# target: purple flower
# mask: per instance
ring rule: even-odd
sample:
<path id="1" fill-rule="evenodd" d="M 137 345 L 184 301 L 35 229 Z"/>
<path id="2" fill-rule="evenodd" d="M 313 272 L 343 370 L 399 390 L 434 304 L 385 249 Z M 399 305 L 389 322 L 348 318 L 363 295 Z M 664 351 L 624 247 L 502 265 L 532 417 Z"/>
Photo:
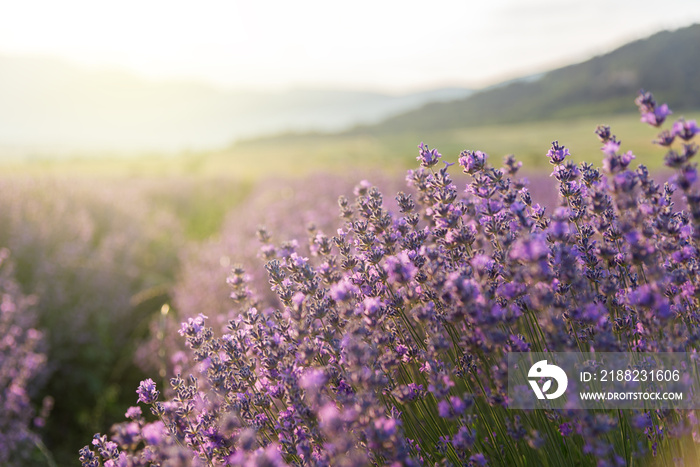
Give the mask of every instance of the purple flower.
<path id="1" fill-rule="evenodd" d="M 689 141 L 691 139 L 700 132 L 700 129 L 697 125 L 696 120 L 691 120 L 687 121 L 682 118 L 673 123 L 672 134 L 680 138 L 685 141 Z"/>
<path id="2" fill-rule="evenodd" d="M 303 376 L 300 379 L 300 386 L 305 389 L 312 390 L 317 390 L 322 387 L 326 383 L 327 379 L 325 372 L 321 369 L 311 368 L 304 372 Z"/>
<path id="3" fill-rule="evenodd" d="M 473 446 L 475 439 L 474 435 L 470 432 L 468 428 L 464 426 L 461 426 L 453 438 L 452 441 L 453 446 L 458 450 L 465 451 Z"/>
<path id="4" fill-rule="evenodd" d="M 355 186 L 353 190 L 353 194 L 356 196 L 365 196 L 370 188 L 372 187 L 372 184 L 367 180 L 362 180 Z"/>
<path id="5" fill-rule="evenodd" d="M 696 182 L 698 177 L 697 172 L 697 168 L 693 165 L 687 165 L 684 166 L 680 169 L 679 173 L 674 176 L 674 182 L 682 189 L 686 191 Z"/>
<path id="6" fill-rule="evenodd" d="M 387 258 L 384 268 L 389 276 L 389 281 L 400 284 L 405 284 L 411 281 L 415 276 L 417 272 L 417 269 L 410 259 L 407 251 L 403 251 L 398 254 Z"/>
<path id="7" fill-rule="evenodd" d="M 561 182 L 570 182 L 575 180 L 580 176 L 580 172 L 577 166 L 571 161 L 567 161 L 567 164 L 556 165 L 550 175 L 551 178 L 552 176 Z"/>
<path id="8" fill-rule="evenodd" d="M 671 146 L 675 138 L 676 134 L 668 130 L 663 130 L 658 134 L 657 139 L 654 140 L 653 143 L 666 147 Z M 673 125 L 675 126 L 678 122 Z"/>
<path id="9" fill-rule="evenodd" d="M 180 336 L 193 337 L 197 336 L 203 329 L 205 320 L 208 317 L 200 313 L 196 318 L 188 318 L 187 323 L 183 322 L 179 331 Z"/>
<path id="10" fill-rule="evenodd" d="M 292 297 L 292 302 L 296 308 L 300 308 L 302 305 L 304 301 L 305 297 L 304 293 L 300 292 L 296 292 Z"/>
<path id="11" fill-rule="evenodd" d="M 167 434 L 164 425 L 162 421 L 159 420 L 145 425 L 142 430 L 142 435 L 145 441 L 149 444 L 154 446 L 158 445 L 161 441 Z"/>
<path id="12" fill-rule="evenodd" d="M 79 459 L 83 467 L 98 467 L 100 463 L 99 459 L 94 452 L 90 450 L 88 446 L 84 446 L 86 447 L 81 448 L 79 452 L 80 455 Z"/>
<path id="13" fill-rule="evenodd" d="M 642 89 L 639 93 L 635 100 L 635 103 L 638 107 L 641 113 L 651 112 L 656 106 L 656 102 L 651 92 L 647 92 Z"/>
<path id="14" fill-rule="evenodd" d="M 458 160 L 459 164 L 463 167 L 465 173 L 472 174 L 482 170 L 485 167 L 488 156 L 487 154 L 480 151 L 463 151 L 460 155 Z"/>
<path id="15" fill-rule="evenodd" d="M 596 127 L 595 133 L 603 143 L 607 141 L 611 138 L 613 137 L 610 127 L 605 125 L 600 125 Z"/>
<path id="16" fill-rule="evenodd" d="M 376 297 L 366 297 L 362 303 L 363 309 L 363 313 L 367 316 L 374 316 L 380 311 L 383 304 L 380 298 Z"/>
<path id="17" fill-rule="evenodd" d="M 656 127 L 660 126 L 664 122 L 668 115 L 672 114 L 667 105 L 668 104 L 662 104 L 661 106 L 657 107 L 652 110 L 642 114 L 641 122 L 647 123 L 652 126 Z"/>
<path id="18" fill-rule="evenodd" d="M 397 420 L 393 418 L 381 418 L 374 421 L 374 427 L 384 436 L 388 437 L 392 436 L 396 433 L 398 424 Z"/>
<path id="19" fill-rule="evenodd" d="M 620 162 L 622 167 L 625 168 L 631 163 L 631 161 L 635 159 L 637 157 L 631 152 L 633 151 L 627 151 L 627 152 L 621 155 L 620 156 Z"/>
<path id="20" fill-rule="evenodd" d="M 545 239 L 539 235 L 534 235 L 527 239 L 520 239 L 514 244 L 510 254 L 511 258 L 528 262 L 535 262 L 543 259 L 547 257 L 549 250 Z"/>
<path id="21" fill-rule="evenodd" d="M 521 283 L 515 282 L 509 282 L 500 286 L 498 290 L 501 295 L 507 299 L 512 300 L 524 294 L 527 289 L 525 285 Z"/>
<path id="22" fill-rule="evenodd" d="M 482 272 L 493 267 L 495 263 L 493 259 L 486 255 L 480 254 L 482 255 L 475 255 L 471 261 L 471 265 L 478 271 Z"/>
<path id="23" fill-rule="evenodd" d="M 334 403 L 327 403 L 319 410 L 318 415 L 320 422 L 321 428 L 329 434 L 334 434 L 340 432 L 344 423 L 339 410 Z"/>
<path id="24" fill-rule="evenodd" d="M 342 280 L 332 285 L 330 289 L 330 295 L 332 299 L 338 302 L 345 301 L 353 295 L 359 293 L 359 288 L 353 284 L 350 278 L 343 278 Z"/>
<path id="25" fill-rule="evenodd" d="M 296 252 L 293 252 L 289 257 L 289 264 L 290 262 L 292 268 L 295 269 L 300 269 L 307 265 L 307 261 L 308 263 L 308 258 L 299 256 Z"/>
<path id="26" fill-rule="evenodd" d="M 127 423 L 123 423 L 115 426 L 114 429 L 115 433 L 113 438 L 120 446 L 129 446 L 139 442 L 141 433 L 141 428 L 138 422 L 131 422 Z"/>
<path id="27" fill-rule="evenodd" d="M 613 155 L 617 153 L 618 150 L 619 152 L 620 146 L 620 142 L 615 139 L 613 138 L 606 141 L 601 149 L 605 154 L 609 155 Z"/>
<path id="28" fill-rule="evenodd" d="M 653 426 L 653 422 L 650 413 L 643 413 L 639 414 L 632 418 L 632 424 L 636 429 L 641 431 L 645 429 L 649 428 Z"/>
<path id="29" fill-rule="evenodd" d="M 463 414 L 466 409 L 466 404 L 462 399 L 455 396 L 451 396 L 448 400 L 443 400 L 438 403 L 438 410 L 440 417 L 445 418 L 452 419 Z"/>
<path id="30" fill-rule="evenodd" d="M 153 404 L 157 399 L 159 395 L 159 391 L 156 390 L 156 385 L 154 381 L 150 378 L 142 381 L 141 382 L 137 390 L 138 397 L 138 401 L 147 404 Z"/>
<path id="31" fill-rule="evenodd" d="M 699 148 L 697 144 L 690 143 L 692 144 L 683 144 L 683 149 L 682 153 L 685 160 L 688 160 L 693 157 L 697 154 Z"/>
<path id="32" fill-rule="evenodd" d="M 116 458 L 108 460 L 104 463 L 105 467 L 129 467 L 129 461 L 126 452 L 121 451 Z"/>
<path id="33" fill-rule="evenodd" d="M 445 400 L 443 400 L 438 403 L 438 413 L 440 417 L 445 418 L 451 417 L 451 409 L 449 401 Z"/>
<path id="34" fill-rule="evenodd" d="M 140 407 L 136 406 L 132 406 L 127 409 L 125 416 L 130 419 L 135 420 L 141 418 L 142 415 L 142 411 Z"/>
<path id="35" fill-rule="evenodd" d="M 550 163 L 556 165 L 561 164 L 566 158 L 566 157 L 570 155 L 569 150 L 563 146 L 560 146 L 558 141 L 553 141 L 551 147 L 547 153 L 547 155 L 550 159 Z"/>
<path id="36" fill-rule="evenodd" d="M 419 154 L 416 159 L 420 162 L 422 167 L 427 168 L 433 167 L 438 161 L 442 156 L 436 149 L 429 149 L 428 146 L 421 142 L 419 146 Z"/>
<path id="37" fill-rule="evenodd" d="M 590 323 L 595 324 L 599 323 L 606 318 L 608 314 L 607 310 L 603 304 L 599 303 L 590 303 L 586 305 L 581 318 L 585 321 Z"/>
<path id="38" fill-rule="evenodd" d="M 559 425 L 559 431 L 563 437 L 567 437 L 571 435 L 573 432 L 572 424 L 570 422 L 566 422 Z"/>

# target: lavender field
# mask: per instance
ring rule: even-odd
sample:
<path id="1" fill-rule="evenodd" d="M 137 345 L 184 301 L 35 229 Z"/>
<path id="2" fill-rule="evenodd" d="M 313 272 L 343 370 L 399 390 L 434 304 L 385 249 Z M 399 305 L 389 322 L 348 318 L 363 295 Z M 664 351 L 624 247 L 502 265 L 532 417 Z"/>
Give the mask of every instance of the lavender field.
<path id="1" fill-rule="evenodd" d="M 273 175 L 256 178 L 161 176 L 124 179 L 28 175 L 0 179 L 0 465 L 166 466 L 187 465 L 598 465 L 699 465 L 700 426 L 694 410 L 517 410 L 509 407 L 506 356 L 514 352 L 698 352 L 700 194 L 694 162 L 698 126 L 645 93 L 639 93 L 637 125 L 651 127 L 658 136 L 641 148 L 619 143 L 613 127 L 600 125 L 584 134 L 600 151 L 573 154 L 565 141 L 541 141 L 540 161 L 533 164 L 471 148 L 443 154 L 423 142 L 403 161 L 288 177 Z M 634 157 L 639 150 L 655 156 L 652 173 Z"/>

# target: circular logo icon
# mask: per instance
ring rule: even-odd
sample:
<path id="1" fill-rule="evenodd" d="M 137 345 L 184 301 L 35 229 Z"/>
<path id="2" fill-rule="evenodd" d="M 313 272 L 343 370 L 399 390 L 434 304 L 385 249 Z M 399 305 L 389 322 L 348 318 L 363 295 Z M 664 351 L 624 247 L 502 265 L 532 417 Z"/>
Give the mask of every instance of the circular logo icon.
<path id="1" fill-rule="evenodd" d="M 535 363 L 530 369 L 528 373 L 529 382 L 534 392 L 538 399 L 555 399 L 563 395 L 568 385 L 568 379 L 565 372 L 559 367 L 555 365 L 547 363 L 547 360 L 542 360 Z M 552 383 L 553 379 L 557 384 L 555 392 L 549 392 L 552 388 Z M 542 386 L 539 386 L 539 381 L 543 381 Z"/>

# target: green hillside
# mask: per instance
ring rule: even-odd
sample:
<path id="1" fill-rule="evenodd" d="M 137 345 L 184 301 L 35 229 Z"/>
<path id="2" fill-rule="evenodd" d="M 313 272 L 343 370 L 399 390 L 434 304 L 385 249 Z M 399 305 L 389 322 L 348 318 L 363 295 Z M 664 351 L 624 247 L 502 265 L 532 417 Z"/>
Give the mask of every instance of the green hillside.
<path id="1" fill-rule="evenodd" d="M 447 103 L 435 103 L 387 120 L 377 126 L 356 128 L 353 133 L 377 133 L 442 129 L 589 116 L 604 118 L 615 114 L 631 112 L 634 108 L 633 99 L 640 88 L 652 91 L 659 102 L 666 102 L 676 111 L 700 108 L 700 63 L 697 59 L 700 42 L 700 23 L 680 30 L 660 32 L 646 39 L 633 42 L 605 55 L 549 72 L 536 81 L 520 81 L 482 91 L 464 99 Z"/>

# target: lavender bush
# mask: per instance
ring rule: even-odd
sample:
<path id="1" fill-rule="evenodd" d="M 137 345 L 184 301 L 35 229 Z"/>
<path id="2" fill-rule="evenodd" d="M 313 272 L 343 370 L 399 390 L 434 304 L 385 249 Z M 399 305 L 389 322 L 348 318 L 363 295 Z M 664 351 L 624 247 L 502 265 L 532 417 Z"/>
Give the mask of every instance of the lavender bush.
<path id="1" fill-rule="evenodd" d="M 172 291 L 173 303 L 168 313 L 154 318 L 151 324 L 151 339 L 139 349 L 137 361 L 145 371 L 159 372 L 161 377 L 174 374 L 186 367 L 186 344 L 177 333 L 181 321 L 196 317 L 204 309 L 211 325 L 218 330 L 224 330 L 229 320 L 239 314 L 240 308 L 229 299 L 231 292 L 226 280 L 234 263 L 239 264 L 246 270 L 248 281 L 263 306 L 277 306 L 277 295 L 269 289 L 266 272 L 259 267 L 261 254 L 257 231 L 261 225 L 265 225 L 269 234 L 280 241 L 296 244 L 301 254 L 309 255 L 314 243 L 302 239 L 311 232 L 316 235 L 337 230 L 337 195 L 352 196 L 359 173 L 337 174 L 317 173 L 298 179 L 266 180 L 255 187 L 246 200 L 229 213 L 218 235 L 200 243 L 190 243 L 182 251 L 178 279 Z M 404 181 L 378 173 L 373 180 L 385 190 L 395 192 Z"/>
<path id="2" fill-rule="evenodd" d="M 41 454 L 46 452 L 38 432 L 44 424 L 46 416 L 51 404 L 51 399 L 47 398 L 42 409 L 38 414 L 31 400 L 46 375 L 46 361 L 44 336 L 36 328 L 35 301 L 34 297 L 23 295 L 14 278 L 8 250 L 2 249 L 0 253 L 0 414 L 0 464 L 6 466 L 26 465 L 30 462 L 46 461 Z"/>
<path id="3" fill-rule="evenodd" d="M 150 407 L 152 418 L 135 406 L 126 413 L 130 421 L 115 426 L 111 439 L 99 434 L 79 454 L 83 466 L 172 465 L 628 465 L 652 459 L 662 465 L 697 463 L 698 419 L 692 411 L 521 411 L 508 409 L 506 353 L 527 351 L 696 352 L 700 336 L 697 310 L 700 293 L 697 244 L 700 237 L 700 194 L 694 186 L 698 174 L 690 161 L 699 148 L 692 141 L 699 130 L 695 122 L 679 119 L 655 141 L 668 149 L 664 162 L 676 172 L 671 182 L 658 186 L 643 166 L 632 169 L 633 152 L 624 152 L 608 126 L 595 130 L 603 145 L 603 168 L 570 162 L 568 149 L 555 141 L 547 153 L 561 196 L 552 212 L 533 201 L 529 190 L 517 176 L 520 164 L 509 156 L 499 169 L 480 151 L 464 151 L 456 162 L 470 178 L 465 190 L 454 182 L 440 152 L 420 144 L 417 168 L 406 176 L 413 194 L 397 193 L 395 211 L 387 209 L 379 189 L 359 185 L 354 201 L 340 197 L 341 224 L 334 233 L 313 233 L 307 253 L 293 243 L 271 244 L 266 230 L 259 231 L 269 284 L 278 301 L 271 306 L 252 292 L 244 270 L 235 266 L 227 282 L 239 311 L 222 334 L 207 325 L 206 307 L 180 327 L 200 374 L 172 377 L 169 397 L 149 378 L 137 387 L 138 402 Z M 643 122 L 660 127 L 671 112 L 643 91 L 637 99 Z M 675 191 L 681 193 L 682 210 L 672 202 Z"/>
<path id="4" fill-rule="evenodd" d="M 121 389 L 138 383 L 144 376 L 135 371 L 132 360 L 136 342 L 147 335 L 149 319 L 166 298 L 163 289 L 173 280 L 172 272 L 176 267 L 181 228 L 171 212 L 155 209 L 148 196 L 156 187 L 149 182 L 127 184 L 99 183 L 81 179 L 21 178 L 1 178 L 0 183 L 0 244 L 11 251 L 17 280 L 23 292 L 36 297 L 35 326 L 45 334 L 48 377 L 37 396 L 51 395 L 56 403 L 43 433 L 45 442 L 61 466 L 68 463 L 84 437 L 108 424 L 123 411 L 125 394 Z"/>

